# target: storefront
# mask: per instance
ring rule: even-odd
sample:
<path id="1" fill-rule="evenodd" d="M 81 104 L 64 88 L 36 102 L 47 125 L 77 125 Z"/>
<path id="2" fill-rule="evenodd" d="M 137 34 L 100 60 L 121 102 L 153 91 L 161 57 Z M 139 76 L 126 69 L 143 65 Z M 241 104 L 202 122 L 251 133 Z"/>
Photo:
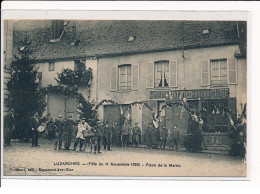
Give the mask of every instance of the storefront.
<path id="1" fill-rule="evenodd" d="M 236 113 L 236 98 L 230 98 L 229 88 L 222 88 L 218 89 L 189 90 L 160 91 L 151 91 L 150 94 L 151 106 L 157 111 L 157 115 L 160 111 L 160 117 L 162 121 L 162 125 L 166 126 L 167 128 L 171 128 L 174 124 L 180 129 L 183 136 L 187 133 L 188 127 L 189 111 L 194 114 L 198 115 L 199 113 L 205 124 L 202 126 L 204 150 L 211 147 L 218 147 L 215 149 L 221 149 L 222 146 L 224 149 L 228 149 L 229 142 L 228 139 L 228 132 L 230 127 L 229 120 L 227 114 L 227 110 L 230 110 L 233 115 L 237 114 Z M 173 107 L 166 107 L 165 110 L 161 110 L 167 102 L 177 102 Z M 185 105 L 189 108 L 187 109 L 178 104 L 183 103 L 183 99 L 186 99 Z"/>

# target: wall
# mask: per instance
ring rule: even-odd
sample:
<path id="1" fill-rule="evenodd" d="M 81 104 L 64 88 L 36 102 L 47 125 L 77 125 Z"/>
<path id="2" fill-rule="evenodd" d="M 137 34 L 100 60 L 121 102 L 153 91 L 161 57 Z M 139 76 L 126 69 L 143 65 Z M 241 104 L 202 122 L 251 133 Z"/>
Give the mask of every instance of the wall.
<path id="1" fill-rule="evenodd" d="M 185 58 L 187 59 L 182 59 L 182 51 L 172 51 L 151 53 L 143 54 L 139 54 L 106 58 L 102 58 L 98 60 L 98 94 L 98 101 L 101 101 L 103 99 L 112 99 L 119 103 L 130 103 L 134 101 L 138 101 L 149 100 L 149 91 L 154 90 L 158 90 L 154 88 L 152 89 L 146 89 L 146 63 L 151 62 L 162 60 L 178 60 L 178 87 L 170 89 L 174 90 L 193 89 L 208 89 L 212 87 L 208 86 L 201 86 L 200 68 L 201 60 L 204 60 L 234 57 L 234 53 L 238 48 L 238 46 L 224 46 L 220 47 L 217 47 L 185 50 Z M 139 63 L 139 91 L 119 92 L 110 92 L 110 69 L 111 65 L 130 64 Z M 231 97 L 236 97 L 236 85 L 229 85 Z"/>
<path id="2" fill-rule="evenodd" d="M 120 104 L 126 104 L 138 101 L 150 101 L 150 91 L 159 90 L 166 90 L 164 89 L 158 89 L 154 88 L 150 89 L 146 88 L 146 63 L 162 60 L 177 60 L 178 64 L 178 86 L 175 88 L 170 88 L 170 90 L 176 90 L 207 89 L 212 89 L 217 87 L 207 86 L 201 86 L 201 61 L 205 60 L 207 61 L 211 59 L 221 59 L 225 58 L 235 60 L 234 53 L 239 49 L 238 45 L 233 45 L 229 46 L 223 46 L 206 48 L 202 48 L 185 50 L 184 55 L 185 59 L 182 58 L 182 50 L 139 54 L 110 57 L 98 59 L 98 103 L 104 99 L 111 99 Z M 123 92 L 119 91 L 115 92 L 110 92 L 110 69 L 112 65 L 131 64 L 135 64 L 139 62 L 139 90 Z M 246 78 L 244 73 L 246 70 L 246 64 L 245 60 L 237 60 L 238 78 L 238 83 L 233 85 L 228 85 L 230 92 L 230 97 L 237 97 L 237 110 L 240 111 L 239 104 L 241 101 L 245 101 L 241 94 L 246 92 Z"/>
<path id="3" fill-rule="evenodd" d="M 57 85 L 57 83 L 55 79 L 56 78 L 58 77 L 57 74 L 62 72 L 65 68 L 74 69 L 74 61 L 57 61 L 59 62 L 55 62 L 55 70 L 53 71 L 49 71 L 49 62 L 41 63 L 36 64 L 39 66 L 38 72 L 42 72 L 42 87 L 45 87 L 51 84 L 52 85 Z"/>
<path id="4" fill-rule="evenodd" d="M 73 99 L 67 99 L 67 103 L 65 103 L 65 99 L 59 95 L 52 95 L 47 98 L 47 108 L 45 114 L 50 113 L 53 118 L 56 118 L 60 113 L 63 117 L 67 114 L 71 114 L 76 119 L 75 115 L 71 109 L 72 109 L 73 105 L 75 108 L 74 112 L 76 112 L 77 108 L 76 104 L 75 103 L 76 99 L 72 100 Z M 42 72 L 42 87 L 45 87 L 51 84 L 52 85 L 57 85 L 57 81 L 54 79 L 58 77 L 57 74 L 60 73 L 66 68 L 74 70 L 74 61 L 56 61 L 55 64 L 55 70 L 53 71 L 49 71 L 49 62 L 42 63 L 38 63 L 38 68 L 39 66 L 38 72 Z M 92 68 L 93 72 L 93 77 L 92 84 L 90 89 L 84 85 L 80 85 L 79 88 L 79 93 L 80 93 L 86 98 L 84 99 L 88 99 L 91 101 L 96 101 L 96 95 L 97 89 L 96 91 L 97 81 L 97 60 L 86 59 L 86 68 Z M 65 113 L 65 104 L 66 106 L 66 111 L 71 113 Z M 71 110 L 68 110 L 68 106 L 69 108 Z"/>
<path id="5" fill-rule="evenodd" d="M 241 104 L 244 105 L 247 101 L 247 63 L 246 59 L 237 59 L 238 75 L 238 84 L 236 88 L 236 93 L 241 95 L 237 95 L 237 108 L 238 114 L 240 114 L 242 113 Z"/>

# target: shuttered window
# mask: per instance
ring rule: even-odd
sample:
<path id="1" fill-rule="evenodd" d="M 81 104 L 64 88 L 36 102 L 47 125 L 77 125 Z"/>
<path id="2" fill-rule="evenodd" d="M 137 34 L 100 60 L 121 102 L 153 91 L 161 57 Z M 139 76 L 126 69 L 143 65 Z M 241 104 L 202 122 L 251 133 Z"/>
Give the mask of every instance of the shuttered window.
<path id="1" fill-rule="evenodd" d="M 132 90 L 138 90 L 139 88 L 139 64 L 132 64 Z"/>
<path id="2" fill-rule="evenodd" d="M 48 70 L 51 71 L 55 71 L 55 63 L 54 62 L 50 62 L 49 65 L 49 66 Z"/>
<path id="3" fill-rule="evenodd" d="M 127 64 L 129 65 L 120 65 L 118 68 L 119 75 L 118 73 L 119 80 L 118 78 L 119 82 L 119 86 L 118 88 L 120 91 L 125 90 L 131 90 L 131 65 Z"/>
<path id="4" fill-rule="evenodd" d="M 110 75 L 110 87 L 111 91 L 116 91 L 117 89 L 117 66 L 111 66 Z"/>
<path id="5" fill-rule="evenodd" d="M 154 77 L 155 83 L 155 88 L 160 87 L 169 87 L 169 61 L 159 61 L 154 63 L 155 73 L 155 79 Z"/>
<path id="6" fill-rule="evenodd" d="M 175 60 L 173 60 L 169 62 L 169 87 L 177 87 L 178 81 L 178 68 L 177 61 Z"/>
<path id="7" fill-rule="evenodd" d="M 75 60 L 74 63 L 74 69 L 75 71 L 80 70 L 85 70 L 86 69 L 86 65 L 84 60 Z"/>
<path id="8" fill-rule="evenodd" d="M 227 60 L 225 59 L 221 59 L 223 60 L 212 60 L 210 61 L 211 71 L 211 85 L 226 85 L 228 80 L 227 79 Z"/>
<path id="9" fill-rule="evenodd" d="M 228 82 L 230 84 L 237 84 L 237 70 L 236 59 L 234 58 L 229 58 L 228 61 L 228 79 L 229 77 Z"/>
<path id="10" fill-rule="evenodd" d="M 210 84 L 209 81 L 209 68 L 208 61 L 202 61 L 201 64 L 201 84 L 202 86 L 206 86 Z"/>
<path id="11" fill-rule="evenodd" d="M 154 88 L 154 64 L 152 61 L 151 63 L 147 63 L 146 66 L 146 88 Z"/>

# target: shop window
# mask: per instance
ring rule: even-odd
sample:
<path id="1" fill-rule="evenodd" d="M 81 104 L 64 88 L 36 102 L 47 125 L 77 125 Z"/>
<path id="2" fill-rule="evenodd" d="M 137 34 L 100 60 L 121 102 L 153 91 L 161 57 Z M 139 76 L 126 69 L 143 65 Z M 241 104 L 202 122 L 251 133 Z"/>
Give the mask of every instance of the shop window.
<path id="1" fill-rule="evenodd" d="M 119 85 L 118 83 L 118 89 L 121 91 L 127 90 L 131 90 L 131 65 L 129 64 L 125 65 L 120 65 L 118 68 L 118 79 L 119 77 L 118 81 Z"/>
<path id="2" fill-rule="evenodd" d="M 155 67 L 154 65 L 155 71 L 155 78 L 154 76 L 155 84 L 155 88 L 162 87 L 169 87 L 169 61 L 157 61 L 159 62 L 155 62 Z"/>
<path id="3" fill-rule="evenodd" d="M 49 69 L 48 67 L 49 71 L 55 71 L 55 63 L 54 62 L 50 62 L 49 65 Z"/>
<path id="4" fill-rule="evenodd" d="M 227 114 L 225 111 L 226 110 L 227 110 L 228 105 L 228 101 L 229 100 L 225 99 L 217 100 L 210 100 L 202 101 L 202 107 L 204 111 L 202 113 L 202 118 L 204 122 L 203 131 L 204 132 L 214 133 L 223 132 L 227 132 L 229 129 L 229 122 Z"/>
<path id="5" fill-rule="evenodd" d="M 226 85 L 228 83 L 227 80 L 227 60 L 225 59 L 221 59 L 223 60 L 212 60 L 210 61 L 211 73 L 211 85 Z"/>

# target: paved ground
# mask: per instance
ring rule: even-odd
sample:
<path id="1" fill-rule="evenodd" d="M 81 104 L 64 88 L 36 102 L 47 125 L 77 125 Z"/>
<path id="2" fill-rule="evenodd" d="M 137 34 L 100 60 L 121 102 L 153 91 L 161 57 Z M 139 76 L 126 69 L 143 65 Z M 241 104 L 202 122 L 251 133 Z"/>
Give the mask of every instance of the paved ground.
<path id="1" fill-rule="evenodd" d="M 52 175 L 80 175 L 84 176 L 91 175 L 107 175 L 114 176 L 118 175 L 125 176 L 226 176 L 230 177 L 235 176 L 245 176 L 245 166 L 239 158 L 223 155 L 200 153 L 175 152 L 173 151 L 154 150 L 143 148 L 134 148 L 130 147 L 124 148 L 114 146 L 112 151 L 102 151 L 102 154 L 94 154 L 89 153 L 89 149 L 83 152 L 77 152 L 61 150 L 57 151 L 53 150 L 53 141 L 40 140 L 40 147 L 31 147 L 31 143 L 11 143 L 14 145 L 10 147 L 4 147 L 4 176 L 14 175 L 18 176 L 29 175 L 41 175 L 45 176 Z"/>

